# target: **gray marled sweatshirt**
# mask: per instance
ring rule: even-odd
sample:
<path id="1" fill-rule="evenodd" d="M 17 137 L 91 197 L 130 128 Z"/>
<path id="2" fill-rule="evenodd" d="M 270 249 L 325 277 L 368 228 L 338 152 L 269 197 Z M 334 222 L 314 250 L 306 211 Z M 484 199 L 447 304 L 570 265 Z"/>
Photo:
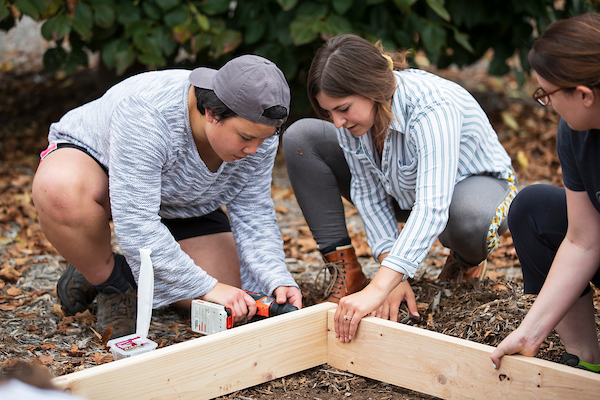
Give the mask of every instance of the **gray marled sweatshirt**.
<path id="1" fill-rule="evenodd" d="M 122 250 L 137 280 L 140 267 L 139 248 L 150 248 L 155 277 L 154 308 L 180 300 L 199 297 L 212 289 L 218 281 L 201 269 L 180 247 L 167 228 L 160 222 L 160 218 L 185 218 L 205 215 L 223 205 L 227 207 L 241 265 L 241 276 L 244 289 L 270 294 L 279 286 L 297 286 L 284 261 L 283 245 L 270 195 L 271 176 L 279 138 L 273 137 L 266 139 L 256 153 L 241 160 L 222 164 L 216 173 L 209 171 L 198 154 L 191 132 L 188 109 L 189 70 L 167 70 L 143 73 L 127 79 L 108 90 L 102 97 L 69 112 L 50 127 L 49 143 L 65 141 L 82 146 L 108 168 L 111 209 L 115 232 Z"/>

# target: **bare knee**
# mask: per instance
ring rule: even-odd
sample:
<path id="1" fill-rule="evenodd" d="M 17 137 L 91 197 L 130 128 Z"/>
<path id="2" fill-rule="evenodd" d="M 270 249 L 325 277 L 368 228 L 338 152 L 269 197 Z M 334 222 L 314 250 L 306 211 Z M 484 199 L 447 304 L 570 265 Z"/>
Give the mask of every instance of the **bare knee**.
<path id="1" fill-rule="evenodd" d="M 108 203 L 108 194 L 104 205 L 98 201 L 102 201 L 100 197 L 95 196 L 88 183 L 76 176 L 65 177 L 55 176 L 49 178 L 46 174 L 42 173 L 35 176 L 32 187 L 32 198 L 41 220 L 49 221 L 63 225 L 74 225 L 79 224 L 81 220 L 87 216 L 94 214 L 93 209 L 107 211 Z"/>

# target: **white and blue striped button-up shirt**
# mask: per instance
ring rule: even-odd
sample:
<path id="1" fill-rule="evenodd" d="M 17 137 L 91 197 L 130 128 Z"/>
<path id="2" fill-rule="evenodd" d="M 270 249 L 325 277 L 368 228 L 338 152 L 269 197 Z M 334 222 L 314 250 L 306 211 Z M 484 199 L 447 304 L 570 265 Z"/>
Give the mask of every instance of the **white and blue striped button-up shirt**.
<path id="1" fill-rule="evenodd" d="M 369 245 L 375 258 L 389 252 L 382 265 L 411 277 L 447 224 L 449 207 L 456 183 L 471 175 L 486 174 L 502 179 L 507 179 L 511 160 L 500 142 L 485 113 L 475 99 L 460 85 L 424 71 L 410 69 L 401 72 L 395 71 L 397 86 L 392 103 L 393 117 L 380 159 L 372 143 L 371 132 L 357 138 L 344 128 L 338 129 L 338 139 L 352 174 L 351 197 L 362 218 Z M 412 210 L 404 227 L 400 233 L 392 204 L 392 198 L 397 201 L 401 209 Z"/>

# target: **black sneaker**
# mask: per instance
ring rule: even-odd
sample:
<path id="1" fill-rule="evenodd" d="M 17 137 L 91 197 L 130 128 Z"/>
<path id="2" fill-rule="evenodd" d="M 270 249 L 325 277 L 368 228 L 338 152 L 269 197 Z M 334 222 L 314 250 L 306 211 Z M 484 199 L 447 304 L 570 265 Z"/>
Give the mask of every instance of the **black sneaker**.
<path id="1" fill-rule="evenodd" d="M 589 364 L 584 362 L 580 362 L 579 357 L 573 354 L 565 352 L 560 359 L 560 363 L 569 366 L 597 373 L 600 373 L 600 365 Z"/>
<path id="2" fill-rule="evenodd" d="M 68 315 L 74 315 L 87 309 L 91 310 L 92 304 L 98 293 L 97 289 L 85 279 L 85 277 L 69 263 L 66 270 L 60 278 L 57 285 L 57 293 L 64 312 Z"/>
<path id="3" fill-rule="evenodd" d="M 115 338 L 134 333 L 136 329 L 137 303 L 137 295 L 134 289 L 130 288 L 124 293 L 113 287 L 109 286 L 101 291 L 97 297 L 97 327 L 100 334 L 110 327 L 113 328 L 111 337 Z"/>

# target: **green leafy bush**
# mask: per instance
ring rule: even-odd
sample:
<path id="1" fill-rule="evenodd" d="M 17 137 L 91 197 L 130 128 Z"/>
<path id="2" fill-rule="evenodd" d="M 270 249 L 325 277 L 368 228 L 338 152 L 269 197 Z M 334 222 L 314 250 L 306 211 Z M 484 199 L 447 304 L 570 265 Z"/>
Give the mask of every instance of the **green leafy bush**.
<path id="1" fill-rule="evenodd" d="M 353 32 L 373 41 L 381 39 L 387 48 L 410 48 L 423 51 L 431 62 L 442 68 L 454 63 L 461 67 L 477 61 L 491 48 L 494 52 L 489 73 L 500 75 L 511 71 L 506 60 L 516 54 L 520 55 L 521 67 L 514 70 L 519 75 L 528 70 L 526 55 L 537 34 L 553 21 L 573 15 L 599 9 L 599 0 L 492 0 L 482 1 L 454 0 L 130 0 L 2 0 L 0 7 L 0 29 L 9 30 L 23 14 L 43 22 L 41 33 L 45 39 L 54 42 L 56 46 L 47 50 L 43 60 L 48 71 L 62 69 L 72 73 L 77 67 L 87 65 L 89 52 L 99 52 L 105 66 L 120 76 L 136 63 L 151 69 L 171 67 L 182 52 L 192 58 L 190 65 L 219 65 L 235 55 L 251 53 L 265 56 L 278 64 L 294 88 L 303 86 L 303 80 L 313 54 L 325 39 L 340 33 Z"/>

